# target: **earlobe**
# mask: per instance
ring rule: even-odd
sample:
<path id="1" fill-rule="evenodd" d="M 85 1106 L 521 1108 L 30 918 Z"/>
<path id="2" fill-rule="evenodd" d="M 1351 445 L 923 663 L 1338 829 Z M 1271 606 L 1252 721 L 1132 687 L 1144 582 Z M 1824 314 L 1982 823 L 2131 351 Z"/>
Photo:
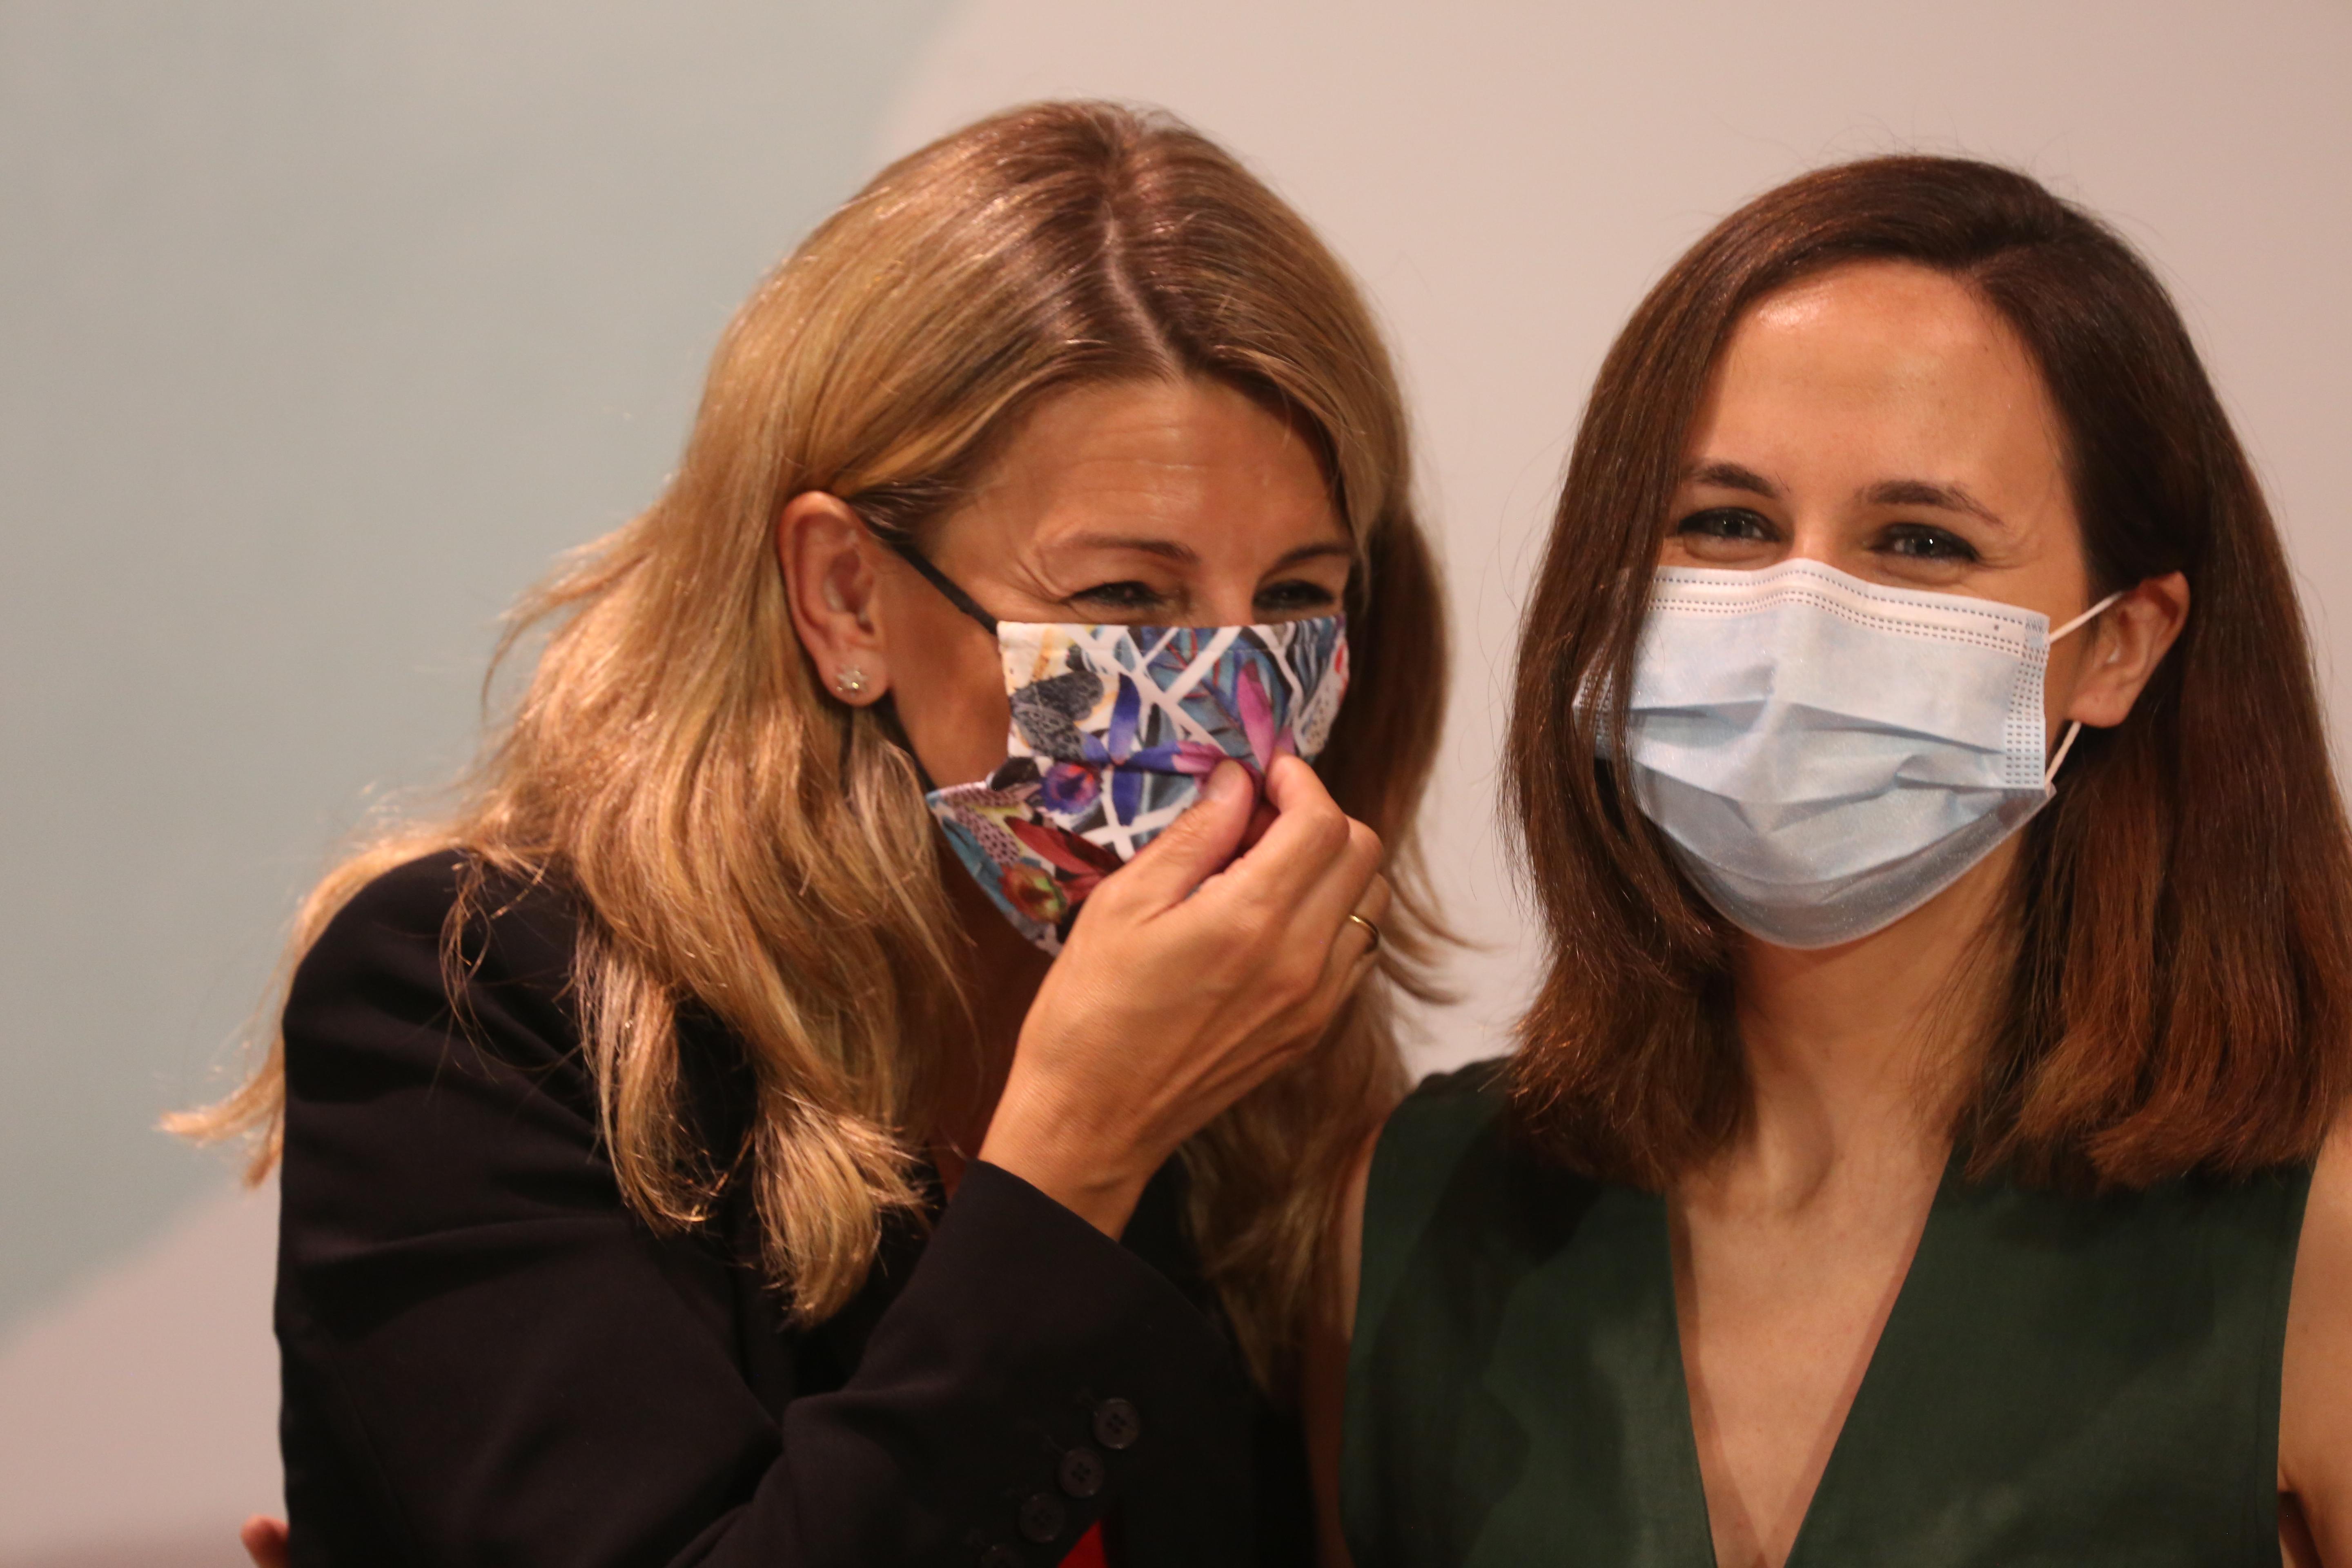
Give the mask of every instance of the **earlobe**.
<path id="1" fill-rule="evenodd" d="M 866 550 L 866 530 L 855 511 L 835 497 L 819 490 L 793 496 L 779 517 L 774 537 L 788 606 L 797 636 L 824 690 L 851 706 L 865 706 L 877 700 L 887 690 L 887 658 L 876 603 L 876 579 Z"/>

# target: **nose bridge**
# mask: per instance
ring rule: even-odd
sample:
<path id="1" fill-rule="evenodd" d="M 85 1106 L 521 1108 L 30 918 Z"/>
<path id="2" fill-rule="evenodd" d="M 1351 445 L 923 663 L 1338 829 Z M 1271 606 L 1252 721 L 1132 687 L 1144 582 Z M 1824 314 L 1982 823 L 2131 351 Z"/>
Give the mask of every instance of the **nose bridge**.
<path id="1" fill-rule="evenodd" d="M 1262 619 L 1255 607 L 1255 583 L 1207 583 L 1198 591 L 1194 603 L 1196 624 L 1206 626 L 1235 626 L 1255 624 Z"/>
<path id="2" fill-rule="evenodd" d="M 1850 545 L 1851 523 L 1818 500 L 1791 508 L 1789 520 L 1790 537 L 1783 559 L 1804 559 L 1836 567 Z"/>
<path id="3" fill-rule="evenodd" d="M 1205 626 L 1232 626 L 1255 624 L 1262 618 L 1255 606 L 1264 568 L 1261 562 L 1238 559 L 1223 561 L 1213 556 L 1195 563 L 1189 574 L 1186 595 L 1192 624 Z"/>

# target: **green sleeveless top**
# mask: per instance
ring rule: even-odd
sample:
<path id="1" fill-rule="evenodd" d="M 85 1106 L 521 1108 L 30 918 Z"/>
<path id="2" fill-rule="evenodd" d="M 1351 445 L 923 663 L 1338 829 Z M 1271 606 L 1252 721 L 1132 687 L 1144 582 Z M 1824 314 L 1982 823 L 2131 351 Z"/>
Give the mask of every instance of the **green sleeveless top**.
<path id="1" fill-rule="evenodd" d="M 2142 1194 L 2089 1200 L 1945 1178 L 1912 1264 L 1797 1538 L 1788 1565 L 2277 1565 L 2276 1455 L 2283 1330 L 2309 1172 L 2298 1171 L 2232 1185 L 2174 1184 Z M 1519 1568 L 1530 1564 L 1712 1568 L 1713 1552 L 1678 1340 L 1665 1203 L 1659 1196 L 1584 1179 L 1547 1163 L 1507 1131 L 1494 1063 L 1424 1083 L 1381 1134 L 1369 1177 L 1360 1289 L 1348 1383 L 1341 1507 L 1356 1568 Z"/>

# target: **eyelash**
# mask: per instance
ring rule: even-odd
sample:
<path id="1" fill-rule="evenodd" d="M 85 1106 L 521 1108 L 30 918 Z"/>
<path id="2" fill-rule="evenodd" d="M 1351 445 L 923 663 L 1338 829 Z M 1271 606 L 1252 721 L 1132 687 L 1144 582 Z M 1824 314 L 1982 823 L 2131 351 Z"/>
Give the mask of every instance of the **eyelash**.
<path id="1" fill-rule="evenodd" d="M 1168 596 L 1139 581 L 1127 580 L 1095 585 L 1069 595 L 1071 603 L 1086 602 L 1129 612 L 1149 611 L 1168 602 Z M 1255 595 L 1261 612 L 1326 606 L 1335 602 L 1328 589 L 1306 580 L 1293 579 L 1268 585 Z"/>
<path id="2" fill-rule="evenodd" d="M 1883 546 L 1885 552 L 1916 559 L 1941 559 L 1972 563 L 1979 559 L 1979 552 L 1959 536 L 1941 528 L 1917 523 L 1895 523 L 1886 530 Z M 1906 543 L 1930 547 L 1917 550 L 1896 548 Z"/>
<path id="3" fill-rule="evenodd" d="M 1328 606 L 1335 602 L 1333 595 L 1321 585 L 1303 580 L 1288 580 L 1265 587 L 1255 597 L 1261 606 L 1272 602 L 1274 607 L 1279 609 Z"/>
<path id="4" fill-rule="evenodd" d="M 1101 584 L 1069 595 L 1072 602 L 1087 601 L 1124 609 L 1144 609 L 1164 602 L 1164 596 L 1145 584 L 1134 580 Z"/>
<path id="5" fill-rule="evenodd" d="M 1874 552 L 1911 559 L 1975 562 L 1981 557 L 1972 545 L 1950 531 L 1925 523 L 1898 522 L 1888 525 L 1872 547 Z M 1778 536 L 1771 521 L 1748 509 L 1731 507 L 1707 508 L 1685 516 L 1676 526 L 1676 533 L 1701 534 L 1715 538 L 1769 542 Z M 1725 525 L 1737 525 L 1738 532 Z"/>
<path id="6" fill-rule="evenodd" d="M 1769 542 L 1775 535 L 1770 521 L 1758 513 L 1744 508 L 1717 507 L 1701 510 L 1685 517 L 1675 526 L 1677 534 L 1703 533 L 1710 537 Z M 1744 531 L 1733 532 L 1709 524 L 1738 524 Z"/>

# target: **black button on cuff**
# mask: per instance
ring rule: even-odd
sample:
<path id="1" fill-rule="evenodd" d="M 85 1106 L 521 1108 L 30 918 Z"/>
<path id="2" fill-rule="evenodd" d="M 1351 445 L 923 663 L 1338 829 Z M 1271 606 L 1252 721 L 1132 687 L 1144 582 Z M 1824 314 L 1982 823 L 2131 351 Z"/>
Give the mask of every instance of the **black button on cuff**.
<path id="1" fill-rule="evenodd" d="M 1104 1447 L 1115 1451 L 1127 1449 L 1140 1436 L 1141 1426 L 1139 1413 L 1129 1401 L 1114 1397 L 1102 1402 L 1095 1410 L 1092 1423 L 1095 1438 Z"/>
<path id="2" fill-rule="evenodd" d="M 1040 1491 L 1033 1494 L 1022 1503 L 1017 1521 L 1021 1533 L 1029 1541 L 1042 1544 L 1052 1542 L 1061 1535 L 1066 1522 L 1066 1511 L 1062 1500 L 1049 1492 Z"/>
<path id="3" fill-rule="evenodd" d="M 1066 1494 L 1076 1499 L 1091 1499 L 1100 1492 L 1108 1477 L 1107 1462 L 1101 1454 L 1090 1447 L 1078 1446 L 1066 1450 L 1062 1457 L 1057 1470 L 1058 1484 Z"/>

